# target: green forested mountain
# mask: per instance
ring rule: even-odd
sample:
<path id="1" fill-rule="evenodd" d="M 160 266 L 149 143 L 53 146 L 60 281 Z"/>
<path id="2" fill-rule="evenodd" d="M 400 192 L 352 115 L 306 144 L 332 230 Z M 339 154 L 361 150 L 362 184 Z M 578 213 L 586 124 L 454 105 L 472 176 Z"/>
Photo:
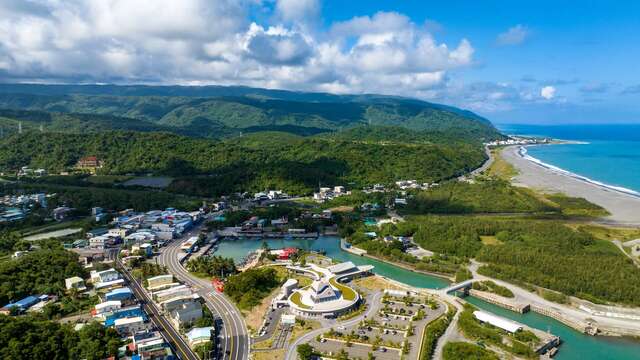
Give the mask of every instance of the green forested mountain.
<path id="1" fill-rule="evenodd" d="M 294 193 L 307 193 L 320 183 L 328 185 L 351 183 L 359 184 L 388 183 L 401 179 L 418 179 L 422 181 L 438 181 L 456 176 L 478 166 L 484 161 L 485 155 L 480 147 L 472 144 L 383 144 L 297 136 L 284 133 L 260 133 L 222 141 L 186 137 L 168 133 L 119 132 L 106 132 L 85 134 L 43 133 L 33 131 L 7 137 L 0 144 L 0 169 L 14 170 L 26 165 L 45 168 L 54 173 L 72 167 L 81 157 L 95 155 L 105 163 L 100 172 L 108 174 L 147 173 L 164 174 L 179 177 L 171 186 L 175 191 L 206 195 L 225 193 L 243 190 L 261 190 L 271 186 L 285 189 Z"/>
<path id="2" fill-rule="evenodd" d="M 398 126 L 414 130 L 454 134 L 459 140 L 480 142 L 501 136 L 488 120 L 470 112 L 451 107 L 405 98 L 370 95 L 336 95 L 316 93 L 306 93 L 239 87 L 221 87 L 217 86 L 197 87 L 100 86 L 68 86 L 0 84 L 0 108 L 52 112 L 57 113 L 87 114 L 119 117 L 146 122 L 139 126 L 146 128 L 155 125 L 170 131 L 193 136 L 219 138 L 241 133 L 269 130 L 283 131 L 306 135 L 349 128 L 360 125 Z M 122 129 L 122 119 L 109 121 L 102 118 L 104 124 L 113 123 L 115 129 Z M 61 131 L 60 126 L 46 130 Z"/>
<path id="3" fill-rule="evenodd" d="M 0 84 L 0 126 L 3 136 L 0 142 L 0 171 L 12 172 L 23 166 L 41 167 L 53 172 L 69 169 L 83 156 L 96 156 L 105 163 L 100 172 L 107 174 L 151 173 L 168 175 L 178 178 L 169 186 L 172 191 L 201 195 L 208 195 L 273 187 L 282 188 L 293 193 L 306 193 L 319 185 L 388 183 L 401 179 L 437 181 L 454 177 L 480 165 L 485 158 L 480 143 L 503 136 L 487 120 L 464 110 L 405 98 L 371 95 L 334 95 L 236 87 L 78 86 L 65 86 Z M 19 124 L 24 132 L 18 135 Z"/>

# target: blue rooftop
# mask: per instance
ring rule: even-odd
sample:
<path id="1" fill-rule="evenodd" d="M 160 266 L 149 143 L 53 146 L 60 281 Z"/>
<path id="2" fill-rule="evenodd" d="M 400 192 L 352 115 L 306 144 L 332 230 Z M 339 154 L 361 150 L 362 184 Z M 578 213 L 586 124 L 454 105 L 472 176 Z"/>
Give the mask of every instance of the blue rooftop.
<path id="1" fill-rule="evenodd" d="M 119 309 L 110 314 L 106 316 L 104 324 L 105 327 L 109 327 L 114 325 L 115 321 L 122 318 L 136 317 L 140 316 L 146 321 L 147 317 L 143 310 L 139 306 L 132 307 L 123 309 Z"/>
<path id="2" fill-rule="evenodd" d="M 15 307 L 19 307 L 21 310 L 25 310 L 32 306 L 40 301 L 39 297 L 37 296 L 32 295 L 18 301 L 14 303 L 10 303 L 6 305 L 5 304 L 5 308 Z"/>
<path id="3" fill-rule="evenodd" d="M 133 294 L 130 288 L 124 287 L 125 288 L 121 288 L 115 289 L 105 294 L 105 298 L 108 300 L 119 300 L 133 297 Z"/>
<path id="4" fill-rule="evenodd" d="M 108 293 L 107 294 L 107 295 L 122 294 L 130 294 L 132 293 L 131 289 L 127 287 L 122 287 L 124 288 L 118 288 L 113 290 Z"/>

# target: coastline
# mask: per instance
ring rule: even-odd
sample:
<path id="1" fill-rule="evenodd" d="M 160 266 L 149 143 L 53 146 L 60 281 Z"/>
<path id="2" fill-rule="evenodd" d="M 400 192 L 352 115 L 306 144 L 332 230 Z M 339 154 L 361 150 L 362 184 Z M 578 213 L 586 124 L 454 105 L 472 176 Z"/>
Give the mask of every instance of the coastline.
<path id="1" fill-rule="evenodd" d="M 502 158 L 515 167 L 519 173 L 512 180 L 512 184 L 535 188 L 547 192 L 558 192 L 574 197 L 580 197 L 601 206 L 607 210 L 612 215 L 602 218 L 603 222 L 629 226 L 640 226 L 640 212 L 636 211 L 640 208 L 640 193 L 621 187 L 606 184 L 543 162 L 526 154 L 526 147 L 517 145 L 507 147 L 501 151 Z"/>
<path id="2" fill-rule="evenodd" d="M 569 171 L 553 165 L 544 162 L 539 159 L 529 155 L 526 148 L 532 146 L 542 146 L 540 145 L 526 145 L 522 146 L 519 146 L 518 155 L 525 159 L 533 162 L 540 166 L 550 170 L 573 178 L 577 180 L 583 181 L 594 185 L 640 198 L 640 193 L 628 188 L 607 184 Z M 558 143 L 561 144 L 582 144 L 584 143 L 572 142 L 563 142 Z"/>

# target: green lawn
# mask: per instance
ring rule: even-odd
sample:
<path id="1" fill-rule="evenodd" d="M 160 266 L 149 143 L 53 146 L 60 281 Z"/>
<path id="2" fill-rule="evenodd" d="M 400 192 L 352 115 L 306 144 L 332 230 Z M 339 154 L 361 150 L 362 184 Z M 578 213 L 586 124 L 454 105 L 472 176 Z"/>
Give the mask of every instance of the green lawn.
<path id="1" fill-rule="evenodd" d="M 301 294 L 298 292 L 294 292 L 291 297 L 291 301 L 299 307 L 305 309 L 310 309 L 312 308 L 306 305 L 301 302 Z"/>
<path id="2" fill-rule="evenodd" d="M 351 301 L 356 300 L 357 296 L 357 294 L 354 290 L 349 287 L 338 282 L 335 277 L 333 277 L 329 279 L 330 284 L 339 290 L 342 294 L 345 300 Z"/>

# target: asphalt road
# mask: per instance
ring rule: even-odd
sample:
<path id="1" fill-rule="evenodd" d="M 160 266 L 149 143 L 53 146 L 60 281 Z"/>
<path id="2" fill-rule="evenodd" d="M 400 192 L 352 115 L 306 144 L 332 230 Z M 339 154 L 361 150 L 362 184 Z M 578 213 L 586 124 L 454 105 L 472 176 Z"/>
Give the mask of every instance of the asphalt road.
<path id="1" fill-rule="evenodd" d="M 160 313 L 156 306 L 149 298 L 138 282 L 132 277 L 120 261 L 118 261 L 118 267 L 124 276 L 135 296 L 142 305 L 143 309 L 147 314 L 156 327 L 173 348 L 175 354 L 181 359 L 194 360 L 199 360 L 198 356 L 191 349 L 184 339 Z"/>
<path id="2" fill-rule="evenodd" d="M 178 257 L 181 255 L 180 244 L 186 239 L 192 236 L 197 236 L 198 232 L 198 227 L 179 239 L 175 239 L 165 247 L 161 249 L 161 253 L 158 258 L 158 262 L 166 267 L 177 279 L 190 286 L 204 299 L 207 306 L 213 314 L 218 314 L 222 320 L 223 324 L 221 335 L 222 359 L 229 360 L 245 360 L 249 358 L 250 346 L 250 340 L 244 320 L 238 308 L 223 294 L 217 292 L 209 281 L 196 277 L 188 272 L 180 262 Z"/>

